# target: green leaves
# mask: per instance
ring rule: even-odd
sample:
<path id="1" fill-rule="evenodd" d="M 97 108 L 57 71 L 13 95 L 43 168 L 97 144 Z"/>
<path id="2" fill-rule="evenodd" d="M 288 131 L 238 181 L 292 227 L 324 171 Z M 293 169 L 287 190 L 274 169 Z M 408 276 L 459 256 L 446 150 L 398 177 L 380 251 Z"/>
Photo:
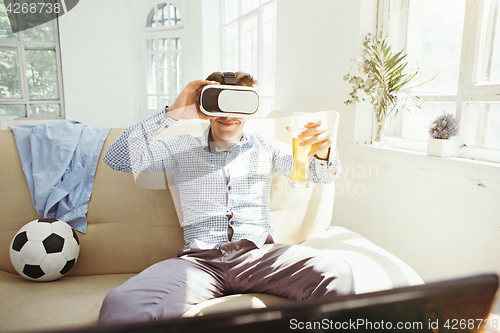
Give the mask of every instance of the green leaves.
<path id="1" fill-rule="evenodd" d="M 375 116 L 379 120 L 383 120 L 393 112 L 396 114 L 399 110 L 403 101 L 407 101 L 409 96 L 419 108 L 423 102 L 422 98 L 411 94 L 409 84 L 418 73 L 418 69 L 412 71 L 408 69 L 408 65 L 407 54 L 402 50 L 393 54 L 392 46 L 388 44 L 387 38 L 382 38 L 381 34 L 377 37 L 367 34 L 363 43 L 364 49 L 362 56 L 364 62 L 362 66 L 366 79 L 348 74 L 344 76 L 344 80 L 348 81 L 353 87 L 350 97 L 344 104 L 348 105 L 365 99 L 359 98 L 358 93 L 360 89 L 367 95 L 374 107 Z"/>

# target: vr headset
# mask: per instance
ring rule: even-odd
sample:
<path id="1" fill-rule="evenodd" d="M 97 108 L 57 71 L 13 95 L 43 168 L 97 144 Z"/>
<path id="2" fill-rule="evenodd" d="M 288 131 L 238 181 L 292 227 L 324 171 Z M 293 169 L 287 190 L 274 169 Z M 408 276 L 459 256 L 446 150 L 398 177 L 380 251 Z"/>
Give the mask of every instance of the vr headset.
<path id="1" fill-rule="evenodd" d="M 236 75 L 232 72 L 224 72 L 224 85 L 208 85 L 203 88 L 200 97 L 200 108 L 203 113 L 209 116 L 230 117 L 250 117 L 257 113 L 259 105 L 259 95 L 257 91 L 250 87 L 236 85 Z"/>

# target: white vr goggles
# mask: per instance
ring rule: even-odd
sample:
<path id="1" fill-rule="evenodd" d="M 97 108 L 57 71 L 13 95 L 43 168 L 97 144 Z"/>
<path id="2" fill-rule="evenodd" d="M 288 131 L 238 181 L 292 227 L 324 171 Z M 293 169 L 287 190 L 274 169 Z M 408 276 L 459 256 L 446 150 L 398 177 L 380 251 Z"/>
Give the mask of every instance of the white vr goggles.
<path id="1" fill-rule="evenodd" d="M 200 97 L 200 108 L 203 113 L 209 116 L 230 117 L 251 117 L 257 112 L 259 105 L 259 95 L 257 91 L 250 87 L 236 85 L 236 77 L 234 73 L 230 72 L 224 72 L 224 85 L 208 85 L 203 88 Z"/>

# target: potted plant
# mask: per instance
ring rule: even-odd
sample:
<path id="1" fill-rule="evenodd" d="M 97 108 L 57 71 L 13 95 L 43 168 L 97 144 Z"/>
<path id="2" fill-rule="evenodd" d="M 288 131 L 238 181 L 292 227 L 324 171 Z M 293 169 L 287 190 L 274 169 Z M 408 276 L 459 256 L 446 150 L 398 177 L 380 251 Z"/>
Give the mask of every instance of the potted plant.
<path id="1" fill-rule="evenodd" d="M 364 49 L 361 57 L 355 61 L 358 66 L 357 70 L 361 74 L 357 75 L 346 74 L 343 78 L 352 85 L 352 91 L 349 99 L 344 102 L 347 105 L 367 99 L 359 96 L 360 91 L 364 93 L 373 106 L 374 125 L 374 134 L 371 139 L 376 142 L 380 141 L 383 135 L 385 123 L 388 117 L 392 114 L 397 114 L 401 108 L 408 108 L 404 106 L 410 98 L 416 106 L 420 107 L 423 101 L 420 97 L 410 93 L 411 88 L 409 85 L 412 80 L 418 73 L 418 68 L 409 70 L 408 66 L 407 55 L 402 50 L 394 54 L 391 47 L 387 41 L 387 37 L 383 38 L 381 33 L 379 37 L 373 37 L 370 33 L 365 36 Z"/>
<path id="2" fill-rule="evenodd" d="M 430 137 L 428 140 L 427 149 L 427 153 L 429 156 L 448 157 L 452 156 L 453 152 L 454 146 L 453 140 L 450 139 L 456 135 L 457 135 L 459 126 L 457 119 L 451 114 L 444 113 L 434 120 L 429 128 Z"/>

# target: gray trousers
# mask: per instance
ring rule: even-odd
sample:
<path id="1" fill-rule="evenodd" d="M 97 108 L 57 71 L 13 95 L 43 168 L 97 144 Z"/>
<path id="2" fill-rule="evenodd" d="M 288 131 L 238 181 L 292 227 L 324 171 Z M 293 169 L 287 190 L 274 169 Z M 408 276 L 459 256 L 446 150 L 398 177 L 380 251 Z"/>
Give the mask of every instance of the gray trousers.
<path id="1" fill-rule="evenodd" d="M 179 317 L 192 306 L 201 302 L 225 295 L 240 293 L 266 293 L 284 297 L 293 300 L 301 300 L 320 297 L 328 294 L 335 295 L 344 295 L 354 293 L 354 286 L 351 268 L 344 260 L 321 251 L 303 246 L 283 244 L 266 244 L 259 248 L 246 239 L 222 244 L 218 249 L 210 250 L 190 249 L 186 248 L 179 251 L 178 257 L 154 264 L 109 293 L 104 300 L 99 317 L 99 324 L 110 324 L 159 320 Z"/>

